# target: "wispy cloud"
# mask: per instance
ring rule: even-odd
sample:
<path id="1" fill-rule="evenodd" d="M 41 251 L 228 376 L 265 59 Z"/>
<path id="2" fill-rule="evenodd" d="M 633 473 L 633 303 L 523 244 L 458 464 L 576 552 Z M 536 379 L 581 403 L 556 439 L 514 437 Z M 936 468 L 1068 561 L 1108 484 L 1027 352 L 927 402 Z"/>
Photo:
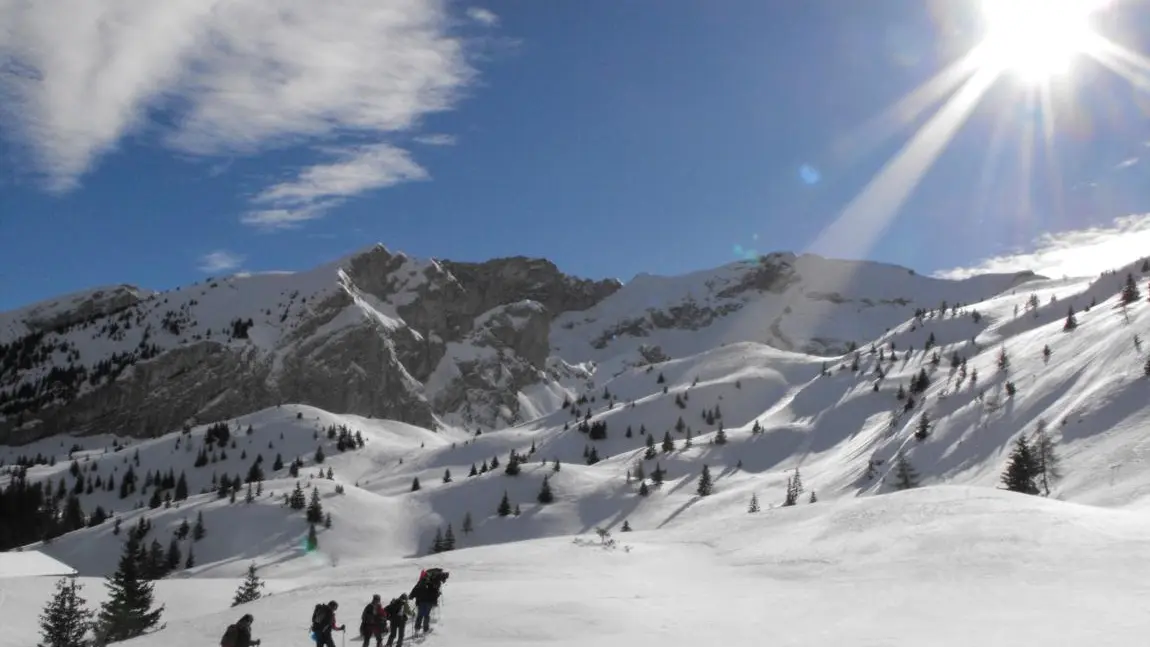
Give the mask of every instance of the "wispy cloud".
<path id="1" fill-rule="evenodd" d="M 1132 157 L 1116 165 L 1114 169 L 1122 169 L 1130 167 L 1136 164 L 1140 161 L 1138 157 Z"/>
<path id="2" fill-rule="evenodd" d="M 987 259 L 971 267 L 957 268 L 936 272 L 935 276 L 946 278 L 965 278 L 982 273 L 1003 273 L 1028 270 L 1050 277 L 1073 276 L 1092 276 L 1107 270 L 1114 269 L 1150 254 L 1150 213 L 1117 218 L 1111 227 L 1099 227 L 1045 235 L 1036 240 L 1030 250 Z"/>
<path id="3" fill-rule="evenodd" d="M 429 135 L 418 136 L 413 139 L 417 143 L 433 146 L 451 146 L 457 144 L 457 137 L 447 134 L 427 134 Z"/>
<path id="4" fill-rule="evenodd" d="M 410 181 L 427 179 L 429 175 L 426 170 L 413 161 L 407 151 L 387 144 L 377 144 L 350 149 L 332 149 L 328 151 L 334 158 L 332 162 L 314 165 L 302 171 L 293 179 L 268 187 L 252 199 L 252 204 L 265 207 L 243 215 L 243 223 L 266 228 L 278 229 L 294 227 L 303 222 L 321 217 L 348 197 Z"/>
<path id="5" fill-rule="evenodd" d="M 499 18 L 495 13 L 487 9 L 479 7 L 472 7 L 467 10 L 467 16 L 476 22 L 486 26 L 493 26 L 498 24 Z"/>
<path id="6" fill-rule="evenodd" d="M 226 0 L 165 0 L 158 2 L 119 0 L 0 0 L 0 58 L 8 69 L 0 77 L 0 122 L 11 125 L 9 136 L 26 147 L 54 191 L 68 191 L 127 135 L 159 127 L 148 119 L 155 110 L 167 110 L 160 142 L 178 152 L 214 156 L 251 154 L 286 145 L 328 144 L 349 133 L 361 141 L 386 142 L 391 134 L 417 129 L 425 115 L 452 108 L 475 76 L 442 0 L 280 0 L 276 2 L 234 2 Z M 466 13 L 473 20 L 492 25 L 496 15 L 474 8 Z M 379 181 L 342 184 L 346 192 L 388 185 Z M 339 183 L 328 178 L 322 194 L 336 198 Z M 300 172 L 301 182 L 324 174 L 316 167 Z"/>
<path id="7" fill-rule="evenodd" d="M 239 267 L 245 260 L 243 256 L 238 255 L 226 250 L 216 250 L 201 257 L 198 269 L 205 273 L 212 274 L 231 271 Z"/>

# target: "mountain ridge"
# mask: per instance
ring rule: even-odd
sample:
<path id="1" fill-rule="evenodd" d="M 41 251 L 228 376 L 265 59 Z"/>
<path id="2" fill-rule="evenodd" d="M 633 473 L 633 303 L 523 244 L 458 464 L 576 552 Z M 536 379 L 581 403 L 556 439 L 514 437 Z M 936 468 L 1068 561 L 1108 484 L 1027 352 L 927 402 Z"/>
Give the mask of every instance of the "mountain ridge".
<path id="1" fill-rule="evenodd" d="M 918 276 L 907 268 L 866 261 L 841 261 L 781 252 L 675 277 L 640 276 L 627 284 L 570 277 L 548 260 L 516 256 L 476 263 L 416 259 L 377 244 L 306 271 L 230 275 L 158 292 L 127 285 L 90 289 L 0 314 L 0 437 L 17 443 L 60 432 L 155 434 L 284 402 L 308 403 L 329 410 L 396 419 L 431 428 L 454 424 L 496 429 L 548 411 L 599 363 L 635 365 L 698 352 L 715 343 L 755 340 L 786 349 L 833 356 L 905 318 L 928 290 L 952 299 L 983 297 L 1038 277 L 1032 274 L 991 275 L 954 282 Z M 879 312 L 860 331 L 833 325 L 853 305 Z M 729 329 L 721 340 L 686 345 L 678 333 L 717 328 Z M 768 335 L 739 328 L 752 318 L 770 318 Z M 857 286 L 859 274 L 874 278 L 873 285 Z M 524 393 L 541 389 L 541 402 Z"/>

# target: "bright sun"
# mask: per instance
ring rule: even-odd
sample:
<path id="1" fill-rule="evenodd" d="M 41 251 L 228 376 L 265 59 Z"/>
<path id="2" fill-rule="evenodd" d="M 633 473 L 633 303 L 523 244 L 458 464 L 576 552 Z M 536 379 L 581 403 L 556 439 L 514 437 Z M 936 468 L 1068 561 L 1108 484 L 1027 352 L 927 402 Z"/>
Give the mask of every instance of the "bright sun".
<path id="1" fill-rule="evenodd" d="M 988 35 L 982 45 L 986 63 L 1012 73 L 1029 83 L 1041 83 L 1067 71 L 1075 56 L 1090 51 L 1095 38 L 1089 23 L 1090 16 L 1106 4 L 1106 0 L 982 0 L 982 7 L 988 26 Z"/>

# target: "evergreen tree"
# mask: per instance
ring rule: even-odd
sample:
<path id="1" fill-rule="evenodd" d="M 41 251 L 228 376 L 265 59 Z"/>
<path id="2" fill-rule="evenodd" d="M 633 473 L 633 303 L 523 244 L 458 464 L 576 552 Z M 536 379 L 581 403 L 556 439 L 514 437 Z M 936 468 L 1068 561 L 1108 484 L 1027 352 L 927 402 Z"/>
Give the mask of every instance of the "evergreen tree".
<path id="1" fill-rule="evenodd" d="M 322 523 L 324 514 L 318 488 L 313 486 L 311 498 L 306 510 L 306 519 L 311 524 Z"/>
<path id="2" fill-rule="evenodd" d="M 748 508 L 748 513 L 756 513 L 760 511 L 760 505 L 756 494 L 752 494 L 752 496 Z"/>
<path id="3" fill-rule="evenodd" d="M 1044 497 L 1050 495 L 1050 484 L 1061 477 L 1060 460 L 1055 451 L 1054 443 L 1046 429 L 1047 425 L 1044 419 L 1039 418 L 1032 445 L 1038 470 L 1038 476 Z"/>
<path id="4" fill-rule="evenodd" d="M 440 553 L 445 550 L 443 533 L 441 529 L 437 528 L 430 551 L 432 553 Z"/>
<path id="5" fill-rule="evenodd" d="M 713 493 L 714 484 L 708 466 L 704 465 L 698 481 L 697 490 L 697 494 L 702 497 L 708 496 Z"/>
<path id="6" fill-rule="evenodd" d="M 231 606 L 235 607 L 239 605 L 257 600 L 262 596 L 262 590 L 265 584 L 257 574 L 254 562 L 249 565 L 246 576 L 236 592 Z"/>
<path id="7" fill-rule="evenodd" d="M 138 539 L 130 533 L 116 572 L 106 580 L 105 585 L 108 591 L 108 598 L 101 607 L 98 620 L 100 638 L 105 642 L 118 642 L 142 635 L 147 630 L 157 624 L 164 610 L 163 606 L 153 609 L 153 585 L 144 579 L 139 566 L 145 561 Z"/>
<path id="8" fill-rule="evenodd" d="M 549 483 L 549 476 L 545 476 L 543 480 L 541 488 L 537 496 L 538 503 L 545 505 L 554 502 L 554 496 Z"/>
<path id="9" fill-rule="evenodd" d="M 305 495 L 303 492 L 301 484 L 297 481 L 293 490 L 288 499 L 289 503 L 289 507 L 293 510 L 303 510 L 307 504 L 307 500 Z"/>
<path id="10" fill-rule="evenodd" d="M 470 512 L 466 512 L 462 523 L 461 530 L 465 535 L 469 534 L 474 531 L 472 516 Z"/>
<path id="11" fill-rule="evenodd" d="M 198 512 L 196 522 L 192 530 L 192 535 L 193 541 L 200 541 L 206 534 L 206 528 L 204 524 L 202 512 Z"/>
<path id="12" fill-rule="evenodd" d="M 630 527 L 629 521 L 625 520 L 621 528 L 621 532 L 631 532 L 632 530 L 631 525 Z"/>
<path id="13" fill-rule="evenodd" d="M 86 601 L 79 593 L 81 587 L 75 578 L 65 577 L 57 581 L 55 594 L 46 606 L 40 617 L 41 639 L 38 647 L 85 647 L 89 644 L 85 637 L 92 626 L 93 612 L 86 607 Z"/>
<path id="14" fill-rule="evenodd" d="M 509 498 L 508 493 L 505 491 L 497 509 L 498 516 L 503 517 L 509 516 L 512 510 Z"/>
<path id="15" fill-rule="evenodd" d="M 420 490 L 421 486 L 418 477 L 414 477 L 412 483 L 411 487 L 411 491 L 414 492 Z"/>
<path id="16" fill-rule="evenodd" d="M 1006 351 L 1005 346 L 1002 346 L 996 360 L 997 366 L 1002 372 L 1008 371 L 1010 366 L 1010 361 Z"/>
<path id="17" fill-rule="evenodd" d="M 917 440 L 922 441 L 928 437 L 930 432 L 930 422 L 925 411 L 920 416 L 914 435 Z"/>
<path id="18" fill-rule="evenodd" d="M 171 572 L 176 571 L 180 566 L 182 559 L 182 555 L 179 546 L 179 541 L 175 536 L 170 540 L 166 556 L 166 571 Z"/>
<path id="19" fill-rule="evenodd" d="M 728 438 L 723 426 L 720 422 L 718 429 L 714 438 L 714 443 L 717 445 L 724 445 L 728 443 Z"/>
<path id="20" fill-rule="evenodd" d="M 452 482 L 452 478 L 451 474 L 450 469 L 445 469 L 443 479 L 443 483 L 447 484 Z"/>
<path id="21" fill-rule="evenodd" d="M 1126 279 L 1124 287 L 1121 293 L 1121 303 L 1124 305 L 1128 305 L 1137 301 L 1140 300 L 1141 296 L 1133 275 L 1128 273 Z"/>
<path id="22" fill-rule="evenodd" d="M 273 471 L 277 472 L 283 469 L 284 465 L 281 454 L 277 453 L 272 466 Z"/>
<path id="23" fill-rule="evenodd" d="M 1002 482 L 1006 489 L 1011 491 L 1028 494 L 1038 494 L 1039 490 L 1034 481 L 1039 472 L 1039 466 L 1033 451 L 1025 436 L 1020 435 L 1009 458 L 1007 466 L 1002 476 Z"/>
<path id="24" fill-rule="evenodd" d="M 195 565 L 194 550 L 190 545 L 187 557 L 185 561 L 184 568 L 189 569 L 193 568 Z"/>
<path id="25" fill-rule="evenodd" d="M 1063 330 L 1067 332 L 1075 330 L 1078 326 L 1073 307 L 1071 306 L 1068 311 L 1068 313 L 1064 323 Z"/>
<path id="26" fill-rule="evenodd" d="M 443 538 L 443 551 L 449 551 L 454 550 L 456 541 L 452 525 L 449 523 Z"/>
<path id="27" fill-rule="evenodd" d="M 185 475 L 182 471 L 176 484 L 175 489 L 174 500 L 179 501 L 186 500 L 188 496 L 188 486 Z"/>
<path id="28" fill-rule="evenodd" d="M 903 452 L 899 451 L 896 458 L 894 472 L 896 489 L 903 490 L 918 487 L 918 475 Z"/>
<path id="29" fill-rule="evenodd" d="M 470 470 L 468 474 L 469 477 L 473 477 L 478 475 L 478 471 L 474 463 L 472 463 Z"/>
<path id="30" fill-rule="evenodd" d="M 638 494 L 645 497 L 649 495 L 649 489 L 647 485 L 646 481 L 641 482 L 638 490 Z"/>
<path id="31" fill-rule="evenodd" d="M 309 529 L 305 545 L 306 552 L 312 552 L 318 549 L 318 535 L 314 524 L 309 524 Z"/>
<path id="32" fill-rule="evenodd" d="M 674 441 L 671 435 L 670 431 L 666 431 L 664 439 L 662 443 L 662 448 L 663 452 L 668 453 L 674 450 Z"/>

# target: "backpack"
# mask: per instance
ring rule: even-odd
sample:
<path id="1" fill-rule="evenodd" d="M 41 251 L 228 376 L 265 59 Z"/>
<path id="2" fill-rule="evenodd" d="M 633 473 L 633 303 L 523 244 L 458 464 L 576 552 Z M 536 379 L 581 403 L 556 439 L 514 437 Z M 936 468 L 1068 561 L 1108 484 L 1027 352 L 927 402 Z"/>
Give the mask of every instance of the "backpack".
<path id="1" fill-rule="evenodd" d="M 318 632 L 326 626 L 329 613 L 329 610 L 327 606 L 323 604 L 317 604 L 313 612 L 311 628 L 312 632 Z"/>
<path id="2" fill-rule="evenodd" d="M 220 647 L 236 647 L 236 643 L 239 631 L 237 625 L 233 624 L 228 626 L 221 640 Z"/>
<path id="3" fill-rule="evenodd" d="M 403 602 L 398 598 L 394 598 L 385 608 L 384 610 L 388 618 L 399 618 L 403 609 Z"/>

